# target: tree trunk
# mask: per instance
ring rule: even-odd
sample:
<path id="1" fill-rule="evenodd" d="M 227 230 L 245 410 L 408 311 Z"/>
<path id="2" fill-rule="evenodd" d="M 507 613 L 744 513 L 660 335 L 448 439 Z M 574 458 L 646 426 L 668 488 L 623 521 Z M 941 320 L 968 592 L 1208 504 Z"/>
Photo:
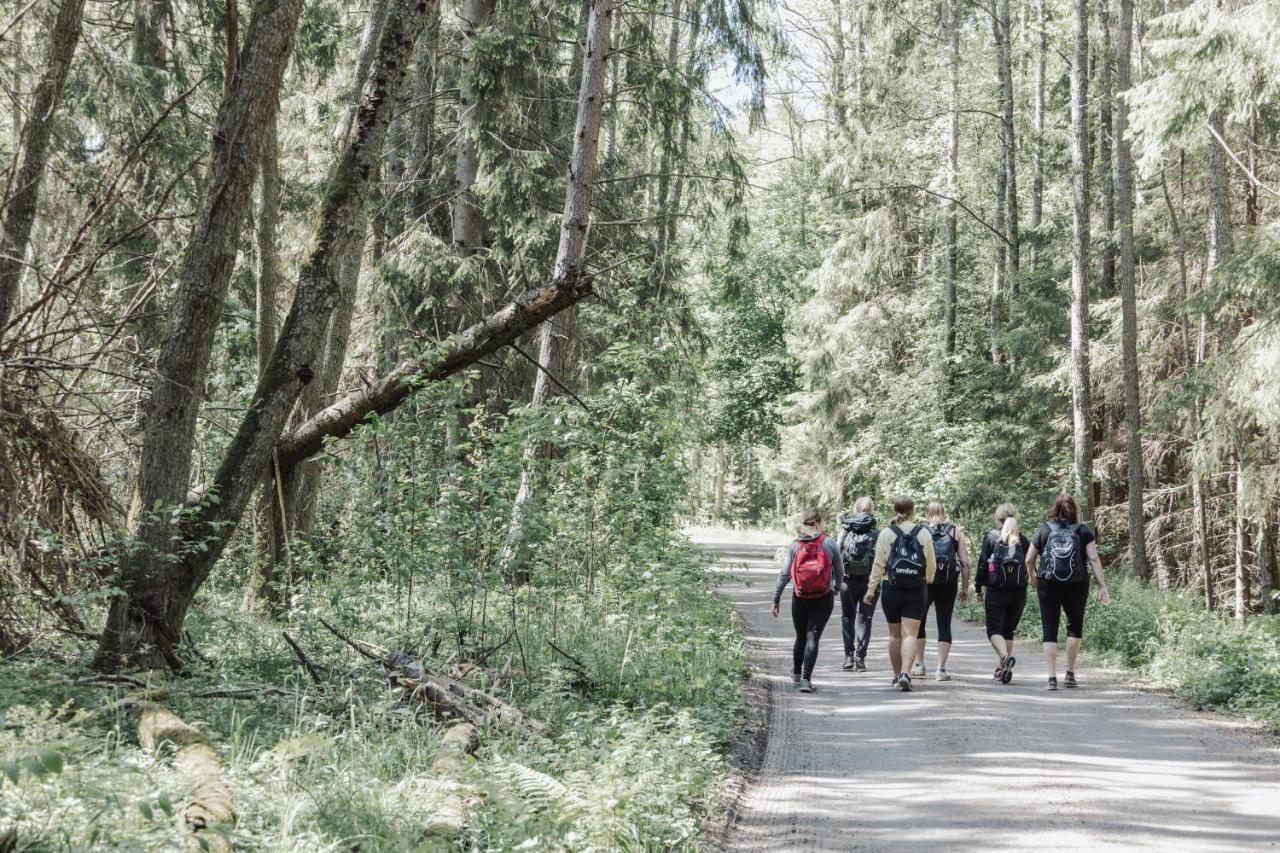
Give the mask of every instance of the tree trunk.
<path id="1" fill-rule="evenodd" d="M 728 454 L 723 446 L 717 445 L 715 452 L 715 473 L 712 516 L 717 521 L 723 519 L 725 495 L 725 490 L 728 466 Z"/>
<path id="2" fill-rule="evenodd" d="M 467 56 L 459 86 L 457 149 L 452 214 L 452 240 L 455 251 L 462 256 L 469 256 L 483 248 L 486 225 L 482 208 L 472 189 L 477 179 L 479 171 L 480 108 L 477 81 L 483 62 L 475 45 L 476 33 L 485 27 L 494 9 L 495 0 L 462 0 L 461 15 L 463 30 L 467 43 Z"/>
<path id="3" fill-rule="evenodd" d="M 436 111 L 435 104 L 438 54 L 437 47 L 440 18 L 439 6 L 433 3 L 433 14 L 420 38 L 415 51 L 415 72 L 413 92 L 413 116 L 410 160 L 408 172 L 411 177 L 412 215 L 415 220 L 422 220 L 429 214 L 432 201 L 432 180 L 434 176 L 433 147 Z"/>
<path id="4" fill-rule="evenodd" d="M 1071 66 L 1071 99 L 1073 210 L 1071 329 L 1070 361 L 1071 365 L 1074 451 L 1074 486 L 1083 521 L 1091 521 L 1093 509 L 1090 380 L 1089 280 L 1088 255 L 1090 234 L 1089 209 L 1089 141 L 1087 111 L 1088 83 L 1088 0 L 1074 0 L 1074 47 Z"/>
<path id="5" fill-rule="evenodd" d="M 1039 258 L 1039 247 L 1043 237 L 1038 233 L 1042 223 L 1044 179 L 1045 86 L 1046 58 L 1048 47 L 1046 0 L 1036 0 L 1038 34 L 1033 115 L 1033 165 L 1030 227 L 1037 235 L 1031 250 L 1031 266 L 1033 271 L 1037 270 Z"/>
<path id="6" fill-rule="evenodd" d="M 1000 338 L 1003 328 L 1005 277 L 1007 266 L 1007 245 L 1005 235 L 1005 219 L 1006 185 L 1007 173 L 1002 165 L 997 170 L 994 192 L 993 205 L 992 239 L 993 248 L 992 281 L 990 295 L 990 356 L 993 364 L 998 365 L 1004 363 L 1000 348 Z"/>
<path id="7" fill-rule="evenodd" d="M 1008 239 L 1007 252 L 1007 285 L 1016 296 L 1019 287 L 1020 259 L 1019 210 L 1017 188 L 1016 147 L 1016 133 L 1014 121 L 1014 95 L 1012 79 L 1009 0 L 995 0 L 996 15 L 993 19 L 993 31 L 997 47 L 998 72 L 1001 94 L 1001 111 L 1005 206 L 1005 233 Z"/>
<path id="8" fill-rule="evenodd" d="M 1116 159 L 1116 208 L 1119 230 L 1119 280 L 1122 314 L 1122 354 L 1125 394 L 1125 415 L 1127 436 L 1128 514 L 1132 563 L 1138 577 L 1144 579 L 1150 577 L 1150 567 L 1146 548 L 1139 367 L 1137 353 L 1137 319 L 1133 214 L 1135 201 L 1134 168 L 1128 122 L 1129 106 L 1124 96 L 1131 88 L 1130 58 L 1133 21 L 1133 0 L 1120 0 L 1117 42 L 1117 90 L 1121 97 L 1117 101 L 1114 119 Z"/>
<path id="9" fill-rule="evenodd" d="M 1258 558 L 1261 604 L 1263 613 L 1273 615 L 1276 611 L 1276 603 L 1273 596 L 1277 577 L 1278 565 L 1276 549 L 1276 507 L 1273 502 L 1262 515 L 1256 529 L 1256 549 Z"/>
<path id="10" fill-rule="evenodd" d="M 668 218 L 670 214 L 671 171 L 675 154 L 676 138 L 675 104 L 670 104 L 661 113 L 661 132 L 659 142 L 660 153 L 656 188 L 655 215 L 654 265 L 650 283 L 660 290 L 665 282 L 669 268 L 667 257 Z M 682 0 L 671 0 L 670 27 L 664 67 L 668 76 L 674 79 L 677 70 L 682 4 Z"/>
<path id="11" fill-rule="evenodd" d="M 1097 133 L 1098 145 L 1098 156 L 1097 160 L 1102 221 L 1101 262 L 1099 289 L 1103 298 L 1110 298 L 1115 292 L 1116 258 L 1116 194 L 1113 154 L 1114 113 L 1113 102 L 1112 30 L 1110 16 L 1110 0 L 1098 0 L 1099 29 L 1102 40 L 1098 78 L 1099 125 Z"/>
<path id="12" fill-rule="evenodd" d="M 586 248 L 592 190 L 594 183 L 610 47 L 610 29 L 617 0 L 591 0 L 586 38 L 583 48 L 582 72 L 570 167 L 571 181 L 566 197 L 554 272 L 555 280 L 572 277 L 580 271 Z M 517 581 L 528 579 L 528 569 L 524 564 L 522 550 L 527 527 L 528 505 L 533 499 L 537 459 L 526 452 L 520 484 L 513 504 L 507 539 L 500 556 L 500 566 Z M 539 394 L 545 399 L 549 392 L 550 377 L 546 374 L 559 362 L 562 368 L 568 340 L 568 326 L 547 324 L 541 331 L 539 363 L 534 389 L 534 405 L 540 405 Z"/>
<path id="13" fill-rule="evenodd" d="M 960 13 L 959 0 L 948 0 L 944 11 L 948 46 L 950 117 L 947 162 L 946 239 L 946 274 L 944 312 L 944 366 L 942 407 L 945 421 L 950 424 L 953 416 L 954 377 L 956 357 L 956 318 L 957 314 L 958 236 L 957 206 L 959 155 L 959 129 L 960 101 L 959 97 L 960 55 L 959 43 Z"/>
<path id="14" fill-rule="evenodd" d="M 258 254 L 258 271 L 255 308 L 257 332 L 256 349 L 258 382 L 263 379 L 277 336 L 277 303 L 280 278 L 278 236 L 281 196 L 277 118 L 273 113 L 264 136 L 259 171 L 259 201 L 256 238 Z M 278 501 L 274 478 L 267 478 L 259 495 L 256 509 L 255 544 L 255 576 L 245 603 L 250 607 L 257 598 L 275 603 L 274 591 L 278 586 L 276 567 L 281 544 L 275 532 L 273 507 Z"/>
<path id="15" fill-rule="evenodd" d="M 685 182 L 684 172 L 688 163 L 688 150 L 691 138 L 693 121 L 687 110 L 681 118 L 681 132 L 675 158 L 676 168 L 678 172 L 674 179 L 672 194 L 669 206 L 671 214 L 666 219 L 665 246 L 673 245 L 682 206 L 682 201 Z M 690 24 L 689 47 L 684 73 L 686 80 L 693 80 L 695 73 L 699 50 L 698 42 L 701 30 L 701 10 L 695 3 L 691 11 L 692 19 Z"/>
<path id="16" fill-rule="evenodd" d="M 315 377 L 324 330 L 338 301 L 338 263 L 351 242 L 379 159 L 397 87 L 430 4 L 415 0 L 395 0 L 378 48 L 378 62 L 348 142 L 329 173 L 319 214 L 301 264 L 295 298 L 249 408 L 225 454 L 207 498 L 181 518 L 157 512 L 140 524 L 138 556 L 121 560 L 125 592 L 114 600 L 96 658 L 99 666 L 177 664 L 173 650 L 192 599 L 217 560 L 268 465 L 273 447 L 302 387 Z M 161 354 L 160 375 L 152 403 L 142 463 L 143 507 L 181 506 L 190 472 L 195 418 L 214 331 L 230 275 L 236 242 L 268 119 L 278 104 L 280 83 L 301 8 L 298 0 L 264 0 L 256 5 L 235 86 L 220 110 L 210 188 L 181 274 L 171 333 Z"/>
<path id="17" fill-rule="evenodd" d="M 42 76 L 35 89 L 26 121 L 21 129 L 14 158 L 9 165 L 11 180 L 0 224 L 0 339 L 18 305 L 18 294 L 47 164 L 47 152 L 63 87 L 79 41 L 84 0 L 60 0 L 52 29 L 48 34 L 48 50 L 45 57 Z"/>

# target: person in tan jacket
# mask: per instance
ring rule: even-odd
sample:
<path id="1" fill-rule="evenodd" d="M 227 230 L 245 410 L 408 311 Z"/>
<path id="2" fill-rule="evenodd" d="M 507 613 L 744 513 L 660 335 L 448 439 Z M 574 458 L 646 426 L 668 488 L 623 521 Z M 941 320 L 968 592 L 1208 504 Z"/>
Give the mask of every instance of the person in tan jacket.
<path id="1" fill-rule="evenodd" d="M 882 530 L 876 544 L 875 557 L 864 602 L 871 604 L 883 580 L 884 588 L 881 604 L 889 629 L 888 649 L 894 675 L 893 684 L 905 692 L 912 689 L 910 675 L 906 668 L 914 658 L 918 631 L 927 607 L 927 585 L 933 582 L 936 571 L 936 560 L 932 536 L 927 527 L 915 523 L 915 505 L 911 496 L 901 495 L 894 498 L 895 516 L 892 523 Z"/>

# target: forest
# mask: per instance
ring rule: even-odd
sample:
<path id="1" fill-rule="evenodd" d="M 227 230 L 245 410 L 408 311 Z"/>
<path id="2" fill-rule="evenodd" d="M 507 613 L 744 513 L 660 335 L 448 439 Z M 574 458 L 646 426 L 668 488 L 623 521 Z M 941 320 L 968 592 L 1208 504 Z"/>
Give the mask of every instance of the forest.
<path id="1" fill-rule="evenodd" d="M 1075 493 L 1097 536 L 1115 599 L 1085 647 L 1190 701 L 1280 726 L 1280 8 L 1264 0 L 368 0 L 0 0 L 0 849 L 700 849 L 723 821 L 749 706 L 747 641 L 686 527 L 773 528 L 810 505 L 837 517 L 861 494 L 940 500 L 976 535 L 1005 500 L 1038 521 L 1059 491 Z"/>

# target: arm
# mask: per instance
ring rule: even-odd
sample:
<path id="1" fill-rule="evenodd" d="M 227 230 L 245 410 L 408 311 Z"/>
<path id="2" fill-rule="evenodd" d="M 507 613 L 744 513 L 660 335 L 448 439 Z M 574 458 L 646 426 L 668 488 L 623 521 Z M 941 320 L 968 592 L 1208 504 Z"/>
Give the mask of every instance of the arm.
<path id="1" fill-rule="evenodd" d="M 881 531 L 876 543 L 874 560 L 871 573 L 869 578 L 867 591 L 864 597 L 864 603 L 871 604 L 874 599 L 879 586 L 885 574 L 887 561 L 893 538 L 893 533 L 887 527 Z"/>
<path id="2" fill-rule="evenodd" d="M 794 557 L 795 548 L 794 543 L 788 547 L 786 559 L 780 570 L 775 583 L 775 587 L 773 597 L 773 612 L 776 617 L 782 593 L 789 582 L 791 578 L 791 564 Z"/>
<path id="3" fill-rule="evenodd" d="M 980 554 L 977 566 L 974 573 L 974 579 L 975 589 L 980 595 L 985 584 L 986 572 L 986 567 L 991 555 L 991 543 L 989 535 L 984 535 L 980 549 Z"/>
<path id="4" fill-rule="evenodd" d="M 966 603 L 968 598 L 967 590 L 970 582 L 970 564 L 966 539 L 962 531 L 957 526 L 954 530 L 957 543 L 957 555 L 961 566 L 962 576 L 959 593 L 959 600 L 961 604 Z"/>
<path id="5" fill-rule="evenodd" d="M 1086 552 L 1089 564 L 1095 578 L 1099 586 L 1098 599 L 1100 604 L 1105 605 L 1109 603 L 1109 596 L 1104 579 L 1102 566 L 1095 542 L 1090 542 L 1086 547 Z"/>
<path id="6" fill-rule="evenodd" d="M 932 536 L 927 527 L 922 526 L 917 535 L 917 539 L 920 543 L 924 553 L 926 564 L 926 584 L 932 584 L 936 574 L 937 562 Z"/>
<path id="7" fill-rule="evenodd" d="M 844 581 L 844 569 L 842 557 L 842 550 L 836 542 L 830 539 L 826 539 L 825 544 L 830 546 L 828 550 L 828 554 L 832 562 L 833 572 L 832 576 L 833 590 L 838 593 Z"/>

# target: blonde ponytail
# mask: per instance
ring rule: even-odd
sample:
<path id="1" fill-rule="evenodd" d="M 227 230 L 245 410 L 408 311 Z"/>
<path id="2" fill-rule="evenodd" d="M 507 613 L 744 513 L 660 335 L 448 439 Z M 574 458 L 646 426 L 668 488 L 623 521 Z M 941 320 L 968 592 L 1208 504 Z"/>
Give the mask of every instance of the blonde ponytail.
<path id="1" fill-rule="evenodd" d="M 1001 541 L 1007 544 L 1015 544 L 1018 540 L 1020 536 L 1020 525 L 1016 515 L 1009 515 L 1005 520 L 1002 527 L 1000 537 Z"/>

